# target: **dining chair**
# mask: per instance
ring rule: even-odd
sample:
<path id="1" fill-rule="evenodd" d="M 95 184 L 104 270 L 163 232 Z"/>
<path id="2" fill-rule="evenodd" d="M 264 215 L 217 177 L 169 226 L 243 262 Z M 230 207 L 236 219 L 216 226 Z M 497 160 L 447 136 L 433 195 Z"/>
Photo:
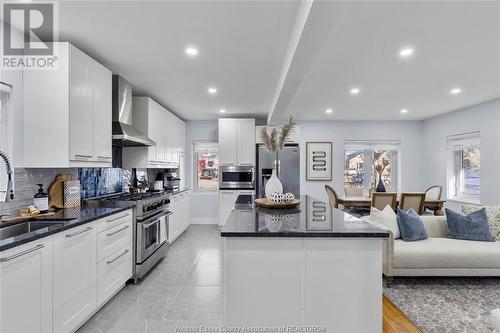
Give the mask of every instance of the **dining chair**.
<path id="1" fill-rule="evenodd" d="M 331 207 L 338 208 L 339 203 L 338 198 L 338 196 L 334 189 L 330 186 L 329 185 L 325 185 L 325 189 L 328 195 L 329 200 Z"/>
<path id="2" fill-rule="evenodd" d="M 400 209 L 406 211 L 412 208 L 420 215 L 423 214 L 426 195 L 427 194 L 423 192 L 421 193 L 403 193 L 401 194 L 400 205 Z"/>
<path id="3" fill-rule="evenodd" d="M 372 195 L 371 207 L 373 207 L 382 211 L 388 204 L 391 208 L 396 209 L 397 197 L 397 193 L 393 192 L 373 192 Z"/>
<path id="4" fill-rule="evenodd" d="M 442 186 L 438 185 L 434 185 L 430 187 L 425 191 L 425 199 L 428 200 L 441 200 L 442 190 Z"/>
<path id="5" fill-rule="evenodd" d="M 344 190 L 345 196 L 363 196 L 363 188 L 361 187 L 344 187 Z"/>

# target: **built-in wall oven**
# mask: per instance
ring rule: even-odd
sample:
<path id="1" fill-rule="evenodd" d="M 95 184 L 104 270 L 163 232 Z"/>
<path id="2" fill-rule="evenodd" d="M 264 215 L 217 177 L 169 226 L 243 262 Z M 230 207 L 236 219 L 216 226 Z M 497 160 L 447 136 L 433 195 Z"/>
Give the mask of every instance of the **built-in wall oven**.
<path id="1" fill-rule="evenodd" d="M 254 170 L 254 166 L 221 166 L 221 171 L 219 177 L 219 189 L 254 189 L 255 187 Z"/>

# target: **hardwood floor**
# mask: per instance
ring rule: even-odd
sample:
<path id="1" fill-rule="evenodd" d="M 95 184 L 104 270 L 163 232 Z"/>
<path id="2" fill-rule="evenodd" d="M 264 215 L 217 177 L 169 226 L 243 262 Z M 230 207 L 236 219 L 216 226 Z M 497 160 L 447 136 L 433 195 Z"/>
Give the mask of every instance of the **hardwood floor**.
<path id="1" fill-rule="evenodd" d="M 410 321 L 390 300 L 383 295 L 383 333 L 421 333 L 421 330 Z"/>

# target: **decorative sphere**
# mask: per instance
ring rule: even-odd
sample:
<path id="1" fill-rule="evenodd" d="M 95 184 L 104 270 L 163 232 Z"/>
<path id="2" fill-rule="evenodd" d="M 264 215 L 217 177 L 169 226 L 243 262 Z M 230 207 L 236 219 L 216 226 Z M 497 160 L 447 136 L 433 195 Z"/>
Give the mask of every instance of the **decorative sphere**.
<path id="1" fill-rule="evenodd" d="M 271 196 L 270 201 L 275 204 L 279 204 L 283 202 L 284 198 L 284 197 L 283 193 L 278 192 L 274 192 Z"/>
<path id="2" fill-rule="evenodd" d="M 284 194 L 283 198 L 285 203 L 291 203 L 295 198 L 293 194 L 294 193 L 287 192 L 289 193 Z"/>

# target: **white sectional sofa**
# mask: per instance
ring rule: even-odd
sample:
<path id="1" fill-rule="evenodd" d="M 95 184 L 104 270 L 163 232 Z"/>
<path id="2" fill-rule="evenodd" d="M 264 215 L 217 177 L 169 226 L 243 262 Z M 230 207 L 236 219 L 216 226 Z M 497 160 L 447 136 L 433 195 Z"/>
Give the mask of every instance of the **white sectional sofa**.
<path id="1" fill-rule="evenodd" d="M 429 239 L 411 242 L 406 242 L 401 239 L 394 239 L 394 234 L 384 225 L 377 223 L 371 222 L 369 216 L 364 216 L 363 220 L 376 226 L 390 231 L 391 236 L 384 240 L 383 257 L 383 273 L 386 277 L 403 276 L 500 276 L 500 241 L 488 242 L 447 239 L 447 225 L 445 216 L 422 216 L 422 220 L 426 229 Z"/>

